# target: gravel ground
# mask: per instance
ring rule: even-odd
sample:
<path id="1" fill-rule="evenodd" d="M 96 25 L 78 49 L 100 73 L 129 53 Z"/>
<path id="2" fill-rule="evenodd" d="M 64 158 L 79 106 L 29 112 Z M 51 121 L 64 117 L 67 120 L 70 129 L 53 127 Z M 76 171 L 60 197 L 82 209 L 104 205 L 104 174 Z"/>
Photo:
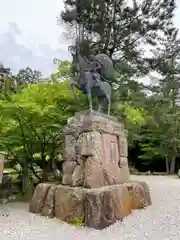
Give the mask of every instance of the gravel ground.
<path id="1" fill-rule="evenodd" d="M 79 228 L 71 226 L 56 219 L 49 219 L 32 214 L 28 212 L 28 205 L 23 203 L 12 203 L 0 206 L 0 239 L 3 240 L 75 240 L 101 240 L 99 239 L 115 240 L 179 240 L 180 238 L 180 180 L 174 177 L 156 176 L 133 176 L 134 179 L 146 181 L 150 187 L 153 204 L 152 206 L 145 210 L 135 211 L 122 222 L 118 222 L 115 224 L 104 230 L 100 231 L 84 228 Z"/>

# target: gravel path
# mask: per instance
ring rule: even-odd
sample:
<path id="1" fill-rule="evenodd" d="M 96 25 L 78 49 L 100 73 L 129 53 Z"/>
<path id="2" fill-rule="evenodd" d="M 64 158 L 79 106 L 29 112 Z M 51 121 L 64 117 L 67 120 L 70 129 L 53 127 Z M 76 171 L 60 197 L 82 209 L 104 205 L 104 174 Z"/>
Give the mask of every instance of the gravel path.
<path id="1" fill-rule="evenodd" d="M 180 240 L 180 180 L 176 178 L 157 176 L 133 176 L 133 179 L 144 180 L 148 183 L 150 187 L 153 204 L 148 210 L 134 211 L 132 215 L 127 217 L 123 222 L 118 222 L 115 224 L 104 230 L 100 231 L 90 229 L 73 227 L 56 219 L 50 219 L 29 213 L 27 204 L 19 203 L 13 203 L 0 206 L 0 239 L 3 240 L 75 240 L 99 240 L 101 239 L 114 240 Z"/>

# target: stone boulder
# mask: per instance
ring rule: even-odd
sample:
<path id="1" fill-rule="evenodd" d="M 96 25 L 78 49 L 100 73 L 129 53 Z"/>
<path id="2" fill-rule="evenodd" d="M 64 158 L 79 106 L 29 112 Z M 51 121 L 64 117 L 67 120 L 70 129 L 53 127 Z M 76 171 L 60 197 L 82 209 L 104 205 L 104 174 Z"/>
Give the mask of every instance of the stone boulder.
<path id="1" fill-rule="evenodd" d="M 8 200 L 12 195 L 12 177 L 11 177 L 8 175 L 3 175 L 2 180 L 2 182 L 0 184 L 0 199 L 6 199 Z"/>
<path id="2" fill-rule="evenodd" d="M 178 176 L 180 179 L 180 168 L 178 171 Z"/>
<path id="3" fill-rule="evenodd" d="M 30 212 L 38 213 L 44 216 L 60 218 L 63 221 L 70 223 L 75 223 L 81 219 L 85 226 L 97 229 L 102 229 L 129 215 L 133 209 L 139 209 L 147 207 L 151 205 L 151 199 L 148 185 L 144 182 L 140 182 L 136 181 L 123 184 L 106 186 L 98 188 L 90 189 L 79 187 L 73 187 L 61 185 L 50 184 L 46 183 L 40 184 L 36 187 L 32 200 L 30 204 Z"/>
<path id="4" fill-rule="evenodd" d="M 61 219 L 61 220 L 69 223 L 73 223 L 77 221 L 77 220 L 81 218 L 84 219 L 84 189 L 82 188 L 75 187 L 71 187 L 60 185 L 59 184 L 55 193 L 55 199 L 54 206 L 55 212 L 54 216 L 57 218 Z"/>
<path id="5" fill-rule="evenodd" d="M 125 185 L 127 188 L 129 192 L 131 199 L 132 205 L 132 209 L 142 209 L 151 205 L 152 204 L 150 194 L 149 187 L 147 183 L 146 182 L 138 181 L 135 181 L 127 183 Z"/>
<path id="6" fill-rule="evenodd" d="M 45 183 L 41 183 L 39 184 L 38 184 L 33 194 L 32 200 L 31 200 L 29 208 L 29 211 L 33 213 L 41 213 L 45 203 L 47 196 L 49 190 L 52 185 L 53 184 Z"/>
<path id="7" fill-rule="evenodd" d="M 48 188 L 46 188 L 47 192 L 47 194 L 43 196 L 45 197 L 44 201 L 40 202 L 42 203 L 38 205 L 41 207 L 38 209 L 41 209 L 41 215 L 44 216 L 51 217 L 51 218 L 55 216 L 55 194 L 58 186 L 56 185 L 52 185 Z M 43 208 L 42 206 L 43 204 Z"/>
<path id="8" fill-rule="evenodd" d="M 84 203 L 85 209 L 85 225 L 92 228 L 99 229 L 103 229 L 114 223 L 118 220 L 122 220 L 122 219 L 130 214 L 132 210 L 131 203 L 131 198 L 128 191 L 127 187 L 124 185 L 114 185 L 110 186 L 104 187 L 97 189 L 92 189 L 87 191 L 85 195 L 85 199 Z"/>

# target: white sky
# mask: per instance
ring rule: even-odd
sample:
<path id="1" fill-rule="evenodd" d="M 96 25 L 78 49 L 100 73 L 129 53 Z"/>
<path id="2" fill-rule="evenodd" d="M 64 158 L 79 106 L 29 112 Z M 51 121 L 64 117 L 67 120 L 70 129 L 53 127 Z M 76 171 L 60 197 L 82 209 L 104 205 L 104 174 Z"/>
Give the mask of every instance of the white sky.
<path id="1" fill-rule="evenodd" d="M 52 69 L 52 58 L 57 57 L 64 59 L 70 58 L 67 49 L 68 43 L 62 36 L 63 28 L 57 25 L 57 17 L 63 8 L 63 0 L 0 0 L 1 11 L 0 18 L 0 60 L 6 65 L 16 71 L 20 68 L 28 65 L 33 68 L 40 69 L 45 75 L 49 74 Z M 180 7 L 176 11 L 176 15 L 174 20 L 177 27 L 180 27 Z M 180 5 L 180 0 L 177 0 L 178 4 Z"/>
<path id="2" fill-rule="evenodd" d="M 61 27 L 57 25 L 57 17 L 63 8 L 62 0 L 0 0 L 1 11 L 0 18 L 0 61 L 12 68 L 15 71 L 20 68 L 28 65 L 33 68 L 37 68 L 47 75 L 51 71 L 53 66 L 52 63 L 53 57 L 58 57 L 62 59 L 70 58 L 67 49 L 67 41 L 61 37 L 63 31 Z"/>
<path id="3" fill-rule="evenodd" d="M 0 31 L 6 31 L 9 23 L 14 22 L 16 23 L 25 36 L 37 36 L 40 41 L 49 43 L 53 45 L 57 45 L 57 33 L 60 33 L 60 29 L 56 24 L 56 17 L 61 10 L 63 6 L 60 0 L 52 0 L 54 1 L 46 0 L 33 0 L 29 1 L 25 0 L 0 0 L 1 9 L 0 20 Z"/>

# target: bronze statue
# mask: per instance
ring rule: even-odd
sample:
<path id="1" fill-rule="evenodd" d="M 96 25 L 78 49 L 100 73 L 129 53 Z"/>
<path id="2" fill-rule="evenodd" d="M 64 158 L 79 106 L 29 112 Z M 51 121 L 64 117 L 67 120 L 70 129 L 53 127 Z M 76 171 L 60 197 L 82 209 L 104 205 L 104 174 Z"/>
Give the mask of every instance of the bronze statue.
<path id="1" fill-rule="evenodd" d="M 76 97 L 75 88 L 76 87 L 88 96 L 89 106 L 91 112 L 93 110 L 92 101 L 92 96 L 97 97 L 98 105 L 98 112 L 102 111 L 103 107 L 108 104 L 108 112 L 107 110 L 108 115 L 110 114 L 111 100 L 111 87 L 112 89 L 111 82 L 113 81 L 113 77 L 110 77 L 110 72 L 108 72 L 108 70 L 112 72 L 112 70 L 114 70 L 112 61 L 107 55 L 103 54 L 99 54 L 95 56 L 88 58 L 83 58 L 78 51 L 78 48 L 76 44 L 76 46 L 71 48 L 71 52 L 73 59 L 73 64 L 76 70 L 75 82 L 71 83 L 72 91 Z"/>
<path id="2" fill-rule="evenodd" d="M 98 112 L 102 111 L 104 106 L 106 106 L 108 115 L 110 114 L 111 102 L 111 97 L 112 83 L 115 79 L 115 72 L 112 61 L 108 55 L 104 54 L 92 55 L 88 57 L 83 57 L 80 52 L 80 45 L 83 41 L 84 37 L 83 28 L 77 24 L 79 32 L 79 36 L 77 36 L 76 43 L 74 46 L 70 46 L 69 49 L 71 53 L 73 60 L 72 64 L 74 68 L 75 72 L 74 80 L 71 84 L 72 90 L 75 97 L 77 98 L 75 91 L 75 86 L 85 94 L 87 94 L 88 98 L 90 111 L 93 111 L 92 100 L 93 96 L 97 98 L 98 104 Z M 62 14 L 62 18 L 66 21 L 69 21 L 71 24 L 74 20 L 77 23 L 78 10 L 74 9 Z"/>

